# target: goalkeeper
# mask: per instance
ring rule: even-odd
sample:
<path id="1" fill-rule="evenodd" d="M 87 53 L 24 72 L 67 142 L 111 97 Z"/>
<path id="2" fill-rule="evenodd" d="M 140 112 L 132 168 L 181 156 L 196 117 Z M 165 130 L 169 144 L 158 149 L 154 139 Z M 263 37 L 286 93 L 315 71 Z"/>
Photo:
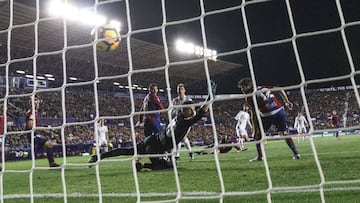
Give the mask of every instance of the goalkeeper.
<path id="1" fill-rule="evenodd" d="M 191 104 L 195 104 L 191 101 L 188 101 L 183 103 L 187 106 L 182 108 L 178 115 L 172 120 L 168 126 L 165 131 L 159 132 L 145 138 L 144 140 L 137 144 L 137 150 L 138 154 L 163 154 L 167 152 L 171 152 L 178 143 L 181 142 L 191 126 L 202 118 L 208 111 L 208 105 L 206 104 L 202 105 L 196 112 L 194 105 L 189 106 Z M 151 163 L 147 163 L 143 164 L 139 162 L 136 165 L 137 170 L 139 171 L 143 168 L 148 168 L 154 170 L 168 169 L 173 167 L 171 160 L 160 157 L 150 157 Z M 100 159 L 122 155 L 134 155 L 134 146 L 129 148 L 119 148 L 100 154 Z M 98 160 L 98 155 L 92 155 L 88 162 L 93 163 Z M 214 95 L 217 88 L 215 82 L 211 82 L 211 89 Z M 174 147 L 172 137 L 171 128 L 173 129 L 175 138 L 176 145 Z M 209 94 L 205 102 L 209 100 L 210 96 Z"/>

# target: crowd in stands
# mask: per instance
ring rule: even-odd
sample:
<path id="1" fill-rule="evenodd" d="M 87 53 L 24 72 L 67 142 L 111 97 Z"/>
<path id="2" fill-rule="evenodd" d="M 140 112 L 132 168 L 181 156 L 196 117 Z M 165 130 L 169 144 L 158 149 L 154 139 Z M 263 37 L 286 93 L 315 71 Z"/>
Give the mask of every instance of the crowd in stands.
<path id="1" fill-rule="evenodd" d="M 40 118 L 40 124 L 47 126 L 58 127 L 63 125 L 63 115 L 73 120 L 67 120 L 71 125 L 64 125 L 64 135 L 66 144 L 88 143 L 94 140 L 94 123 L 97 115 L 100 117 L 109 117 L 105 123 L 109 128 L 109 133 L 110 141 L 116 146 L 120 146 L 121 143 L 132 142 L 133 138 L 130 123 L 130 119 L 134 119 L 135 124 L 137 121 L 137 116 L 131 117 L 131 99 L 125 94 L 119 94 L 116 92 L 104 92 L 100 91 L 98 94 L 98 110 L 96 104 L 94 93 L 89 90 L 75 90 L 66 90 L 64 101 L 65 105 L 62 104 L 63 97 L 60 91 L 39 92 L 38 95 L 42 100 L 41 107 L 39 111 Z M 315 130 L 327 129 L 331 128 L 328 118 L 332 110 L 335 110 L 346 119 L 346 127 L 351 126 L 359 126 L 359 107 L 352 90 L 345 90 L 343 91 L 309 91 L 306 95 L 306 100 Z M 26 139 L 19 132 L 24 129 L 22 118 L 26 109 L 30 108 L 29 96 L 20 96 L 8 98 L 8 108 L 7 112 L 9 119 L 13 124 L 9 126 L 7 131 L 11 133 L 7 136 L 8 145 L 14 148 L 18 148 L 28 144 Z M 234 117 L 240 109 L 244 100 L 236 99 L 238 100 L 221 101 L 217 101 L 212 104 L 216 128 L 218 135 L 235 135 L 235 129 L 236 121 Z M 210 144 L 214 141 L 213 130 L 210 117 L 208 116 L 192 128 L 189 137 L 192 143 L 203 144 Z M 304 112 L 304 103 L 301 96 L 298 92 L 289 92 L 289 98 L 294 104 L 294 109 L 288 112 L 288 124 L 292 128 L 297 112 Z M 54 142 L 61 144 L 61 133 L 60 129 L 56 129 L 50 132 L 54 135 Z M 135 96 L 135 111 L 138 111 L 141 105 L 143 96 L 141 94 Z M 136 140 L 141 139 L 144 130 L 138 127 L 134 129 L 136 133 Z M 162 122 L 165 126 L 168 122 L 168 113 L 162 113 Z M 169 106 L 166 95 L 160 95 L 162 101 L 165 107 Z M 12 90 L 11 95 L 20 94 L 17 90 Z M 77 122 L 75 125 L 71 122 Z"/>

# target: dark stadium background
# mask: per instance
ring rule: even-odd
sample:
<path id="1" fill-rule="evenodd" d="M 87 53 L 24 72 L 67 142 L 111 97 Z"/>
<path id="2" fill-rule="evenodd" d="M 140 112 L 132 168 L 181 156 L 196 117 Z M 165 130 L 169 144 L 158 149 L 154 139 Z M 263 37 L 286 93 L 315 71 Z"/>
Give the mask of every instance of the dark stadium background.
<path id="1" fill-rule="evenodd" d="M 225 68 L 223 64 L 217 64 L 214 73 L 210 72 L 212 79 L 219 83 L 218 92 L 223 93 L 238 93 L 236 82 L 243 77 L 249 76 L 249 66 L 246 52 L 229 53 L 233 51 L 246 49 L 247 43 L 240 8 L 222 13 L 205 16 L 204 21 L 206 33 L 207 46 L 225 55 L 218 57 L 219 61 L 230 62 L 229 67 Z M 322 78 L 344 76 L 350 73 L 350 67 L 339 30 L 334 32 L 307 37 L 300 37 L 296 39 L 305 79 L 309 81 Z M 286 86 L 299 84 L 301 80 L 292 45 L 290 40 L 289 42 L 268 46 L 251 48 L 251 52 L 254 70 L 258 84 Z M 292 34 L 287 12 L 285 0 L 276 0 L 252 5 L 250 0 L 245 8 L 252 44 L 291 38 Z M 290 1 L 296 29 L 298 34 L 328 29 L 339 28 L 340 20 L 335 1 L 323 0 L 315 1 Z M 132 34 L 130 39 L 137 39 L 146 43 L 137 45 L 140 49 L 146 46 L 150 46 L 149 50 L 143 49 L 139 56 L 147 55 L 146 51 L 153 52 L 156 47 L 150 47 L 155 44 L 163 47 L 161 27 L 163 21 L 161 4 L 161 0 L 131 0 L 129 6 L 133 31 L 155 27 L 160 28 L 152 31 Z M 172 48 L 176 39 L 180 37 L 203 46 L 200 19 L 176 25 L 169 25 L 165 27 L 168 46 Z M 201 12 L 199 1 L 187 0 L 178 0 L 176 1 L 165 1 L 166 7 L 166 21 L 170 22 L 199 16 Z M 207 90 L 203 84 L 205 79 L 203 71 L 199 74 L 197 69 L 203 69 L 203 64 L 198 64 L 197 68 L 179 68 L 171 74 L 181 77 L 176 79 L 170 79 L 173 87 L 177 81 L 185 80 L 197 92 L 203 92 Z M 107 4 L 99 0 L 98 12 L 110 18 L 121 20 L 124 35 L 128 32 L 127 17 L 124 1 Z M 360 60 L 359 56 L 360 44 L 359 40 L 360 26 L 356 24 L 344 28 L 356 70 L 358 70 Z M 360 2 L 356 0 L 342 0 L 341 2 L 346 24 L 360 19 Z M 240 5 L 242 1 L 236 0 L 223 1 L 213 0 L 204 0 L 205 12 L 227 8 Z M 324 87 L 344 85 L 351 85 L 350 78 L 324 83 L 311 84 L 307 87 Z M 134 76 L 134 80 L 144 86 L 153 78 L 153 80 L 164 81 L 164 76 L 159 77 L 148 74 L 141 76 Z M 114 60 L 113 68 L 108 67 L 104 75 L 112 75 L 126 73 L 126 69 L 116 72 L 114 66 L 124 63 Z M 68 1 L 78 7 L 88 7 L 93 5 L 95 1 L 79 0 L 80 1 Z M 46 8 L 48 1 L 40 1 L 41 17 L 47 17 Z M 35 7 L 36 1 L 19 0 L 13 2 L 25 4 L 31 7 Z M 145 60 L 150 64 L 164 59 L 150 55 Z M 68 30 L 82 30 L 83 34 L 88 32 L 79 26 L 69 26 Z M 88 38 L 80 36 L 73 41 L 89 43 Z M 127 56 L 121 49 L 117 52 L 113 53 L 113 57 Z M 186 60 L 190 58 L 178 55 L 174 61 Z M 134 51 L 135 62 L 138 52 Z M 90 71 L 85 71 L 90 73 L 89 78 L 94 78 Z M 26 19 L 30 22 L 35 16 Z M 144 65 L 138 68 L 151 68 Z M 160 62 L 154 67 L 164 65 Z M 4 49 L 4 43 L 2 39 L 3 45 L 0 49 Z M 126 50 L 124 43 L 121 47 Z M 64 32 L 60 28 L 57 32 Z M 77 73 L 84 74 L 84 70 Z M 13 34 L 18 34 L 15 29 Z M 1 38 L 6 38 L 2 33 Z M 358 81 L 358 75 L 354 78 Z M 21 42 L 24 47 L 26 43 Z M 138 79 L 144 77 L 148 79 Z"/>

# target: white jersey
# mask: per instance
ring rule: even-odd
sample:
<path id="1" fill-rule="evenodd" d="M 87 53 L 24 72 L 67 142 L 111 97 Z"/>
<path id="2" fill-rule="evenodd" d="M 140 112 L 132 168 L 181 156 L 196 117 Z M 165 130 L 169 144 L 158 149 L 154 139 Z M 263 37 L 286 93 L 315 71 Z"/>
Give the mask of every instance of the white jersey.
<path id="1" fill-rule="evenodd" d="M 98 129 L 98 138 L 99 142 L 97 142 L 101 145 L 105 145 L 109 144 L 107 142 L 106 134 L 108 131 L 108 127 L 104 125 L 102 126 L 99 125 L 97 131 Z"/>
<path id="2" fill-rule="evenodd" d="M 241 111 L 235 116 L 235 120 L 237 120 L 236 130 L 238 134 L 238 136 L 241 135 L 248 135 L 246 130 L 246 126 L 248 125 L 252 128 L 251 122 L 250 121 L 250 117 L 249 113 L 248 113 L 244 111 Z"/>
<path id="3" fill-rule="evenodd" d="M 173 102 L 173 105 L 181 105 L 185 103 L 183 102 L 191 101 L 193 100 L 189 97 L 185 95 L 183 99 L 179 99 L 181 98 L 179 97 L 174 98 L 172 102 Z M 173 116 L 175 117 L 178 113 L 180 110 L 180 108 L 177 108 L 173 110 L 174 114 Z"/>
<path id="4" fill-rule="evenodd" d="M 308 123 L 305 117 L 303 116 L 298 116 L 295 118 L 294 127 L 296 130 L 297 128 L 298 133 L 306 133 L 306 124 Z"/>

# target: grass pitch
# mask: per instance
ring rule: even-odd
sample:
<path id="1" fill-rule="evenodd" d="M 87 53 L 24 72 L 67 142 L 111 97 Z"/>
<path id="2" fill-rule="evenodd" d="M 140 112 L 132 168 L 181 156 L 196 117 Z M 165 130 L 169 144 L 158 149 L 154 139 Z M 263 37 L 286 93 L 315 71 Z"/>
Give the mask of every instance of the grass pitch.
<path id="1" fill-rule="evenodd" d="M 175 202 L 178 197 L 180 202 L 189 203 L 197 202 L 201 203 L 216 202 L 223 196 L 223 202 L 268 202 L 271 198 L 271 202 L 315 202 L 321 202 L 320 185 L 324 185 L 324 198 L 326 202 L 352 202 L 360 202 L 360 135 L 348 135 L 336 140 L 333 136 L 313 138 L 319 160 L 318 166 L 308 138 L 305 142 L 298 143 L 294 140 L 301 155 L 301 160 L 292 160 L 292 153 L 283 140 L 269 141 L 265 147 L 269 175 L 268 179 L 265 162 L 249 162 L 248 160 L 257 156 L 254 143 L 248 143 L 248 151 L 238 153 L 235 149 L 225 154 L 218 154 L 219 162 L 216 162 L 215 155 L 196 155 L 194 160 L 190 162 L 186 151 L 182 152 L 181 159 L 177 163 L 177 173 L 173 170 L 166 170 L 156 171 L 144 170 L 137 174 L 133 168 L 130 157 L 121 157 L 104 160 L 92 168 L 88 168 L 87 161 L 88 157 L 68 157 L 55 159 L 59 163 L 66 163 L 61 170 L 48 169 L 46 159 L 36 160 L 33 169 L 31 161 L 5 162 L 5 172 L 0 175 L 3 182 L 1 190 L 3 203 L 42 202 L 82 202 L 86 203 L 105 202 L 116 203 L 144 201 L 160 202 L 158 201 Z M 148 161 L 147 157 L 143 159 L 144 163 Z M 193 150 L 203 149 L 199 147 Z M 137 188 L 135 181 L 139 183 Z M 216 164 L 220 166 L 219 171 Z"/>

